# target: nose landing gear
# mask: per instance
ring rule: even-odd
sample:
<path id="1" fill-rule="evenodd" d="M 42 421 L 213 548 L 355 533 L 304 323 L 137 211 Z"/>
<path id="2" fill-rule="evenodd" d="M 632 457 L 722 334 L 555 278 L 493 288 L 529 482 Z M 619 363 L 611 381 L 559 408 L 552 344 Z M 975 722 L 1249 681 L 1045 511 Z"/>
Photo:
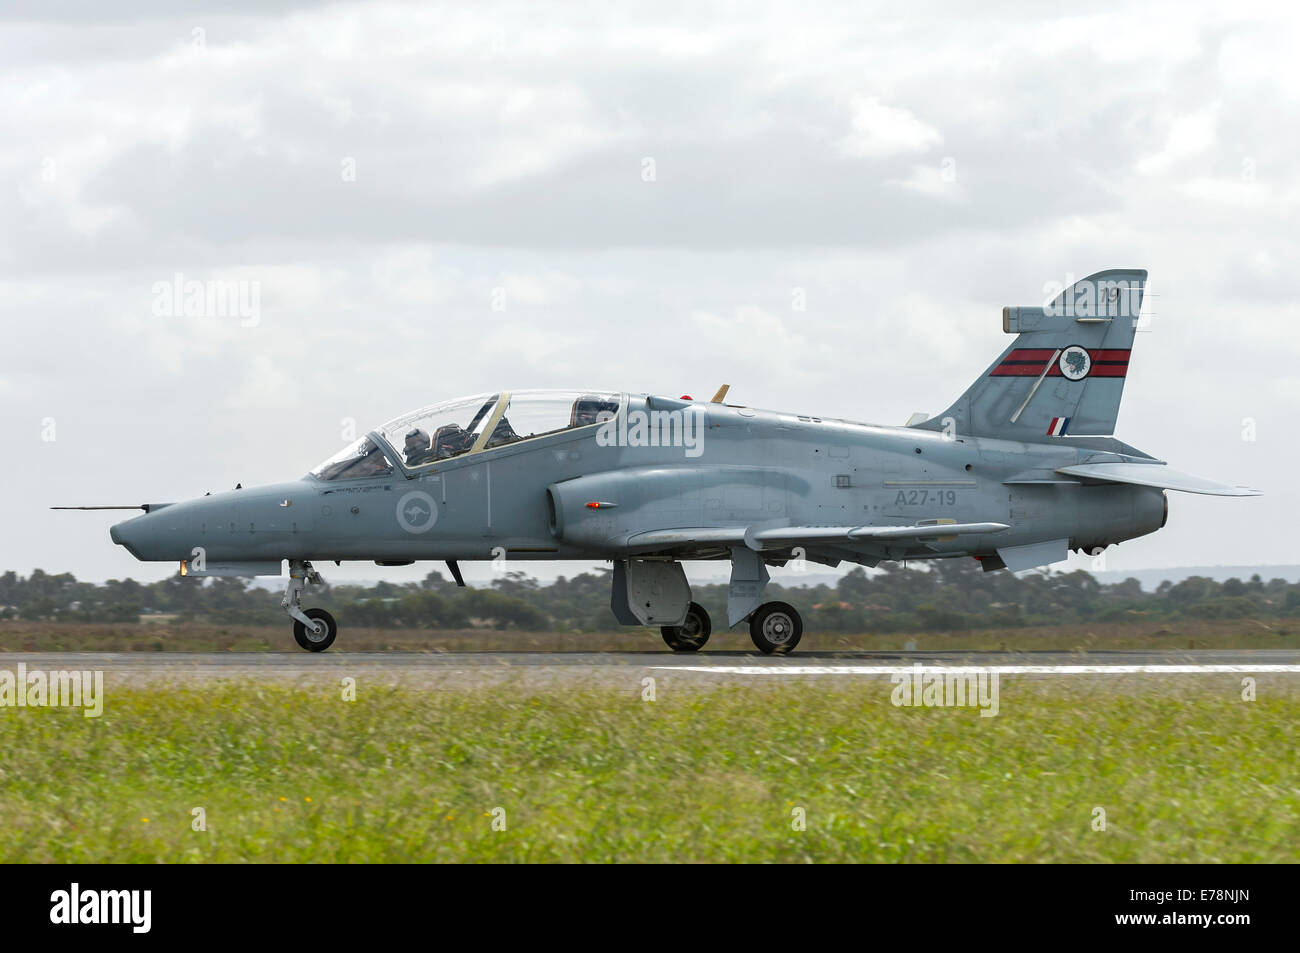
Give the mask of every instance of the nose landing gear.
<path id="1" fill-rule="evenodd" d="M 318 608 L 303 610 L 301 606 L 301 597 L 308 583 L 320 585 L 325 580 L 313 569 L 310 562 L 303 560 L 289 560 L 289 579 L 281 606 L 292 619 L 295 640 L 300 647 L 308 651 L 321 652 L 330 647 L 336 638 L 338 629 L 336 621 L 328 611 Z"/>
<path id="2" fill-rule="evenodd" d="M 337 623 L 330 612 L 320 608 L 305 609 L 304 615 L 314 624 L 311 628 L 295 618 L 293 626 L 295 639 L 299 646 L 307 651 L 320 652 L 328 648 L 334 641 L 337 634 Z"/>

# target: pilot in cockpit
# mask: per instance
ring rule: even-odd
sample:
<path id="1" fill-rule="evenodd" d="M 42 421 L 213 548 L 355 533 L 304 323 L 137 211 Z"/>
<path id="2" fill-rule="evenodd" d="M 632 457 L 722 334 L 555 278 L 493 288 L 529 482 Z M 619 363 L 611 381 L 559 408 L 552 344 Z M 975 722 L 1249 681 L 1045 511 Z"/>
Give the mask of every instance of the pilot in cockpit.
<path id="1" fill-rule="evenodd" d="M 406 434 L 404 448 L 406 465 L 410 467 L 432 462 L 435 458 L 431 439 L 428 433 L 422 429 L 416 427 Z"/>
<path id="2" fill-rule="evenodd" d="M 439 427 L 434 435 L 432 452 L 433 459 L 440 460 L 456 456 L 467 452 L 472 448 L 475 438 L 474 433 L 461 427 L 457 424 L 451 423 Z"/>

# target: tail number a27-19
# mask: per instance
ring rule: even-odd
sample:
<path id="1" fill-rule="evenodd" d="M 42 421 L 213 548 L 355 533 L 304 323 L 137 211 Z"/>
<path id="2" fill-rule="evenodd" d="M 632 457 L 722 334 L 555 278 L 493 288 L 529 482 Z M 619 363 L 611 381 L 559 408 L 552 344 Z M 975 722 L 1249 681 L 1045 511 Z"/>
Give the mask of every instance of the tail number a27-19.
<path id="1" fill-rule="evenodd" d="M 953 506 L 956 502 L 956 490 L 936 490 L 914 489 L 912 490 L 899 490 L 896 496 L 895 505 L 909 505 Z"/>

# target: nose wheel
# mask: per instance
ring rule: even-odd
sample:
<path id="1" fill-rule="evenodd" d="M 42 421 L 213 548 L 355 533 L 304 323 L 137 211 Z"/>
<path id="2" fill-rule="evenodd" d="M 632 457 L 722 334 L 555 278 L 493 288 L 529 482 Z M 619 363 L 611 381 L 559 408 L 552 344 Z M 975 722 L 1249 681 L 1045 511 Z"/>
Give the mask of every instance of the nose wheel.
<path id="1" fill-rule="evenodd" d="M 295 640 L 300 647 L 310 652 L 322 652 L 332 645 L 337 635 L 338 627 L 333 615 L 321 608 L 302 610 L 301 597 L 308 583 L 323 584 L 323 578 L 311 566 L 310 562 L 299 560 L 289 560 L 289 579 L 281 606 L 292 619 Z"/>
<path id="2" fill-rule="evenodd" d="M 295 618 L 293 625 L 294 637 L 299 647 L 312 652 L 322 652 L 332 645 L 337 635 L 337 624 L 332 614 L 321 608 L 306 609 L 304 615 L 314 624 L 311 628 Z"/>
<path id="3" fill-rule="evenodd" d="M 749 621 L 751 638 L 756 648 L 765 654 L 787 654 L 795 648 L 801 639 L 803 631 L 803 624 L 799 613 L 791 605 L 781 602 L 770 602 L 762 605 L 751 614 Z"/>

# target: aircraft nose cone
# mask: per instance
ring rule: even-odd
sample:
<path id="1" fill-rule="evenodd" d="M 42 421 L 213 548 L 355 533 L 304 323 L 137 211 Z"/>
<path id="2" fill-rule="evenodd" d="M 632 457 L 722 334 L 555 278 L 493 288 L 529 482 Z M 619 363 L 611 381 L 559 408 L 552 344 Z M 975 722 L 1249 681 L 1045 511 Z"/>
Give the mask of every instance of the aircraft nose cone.
<path id="1" fill-rule="evenodd" d="M 138 521 L 140 516 L 133 519 L 110 526 L 110 537 L 113 543 L 124 546 L 136 559 L 143 559 L 134 543 L 138 541 L 138 533 L 128 524 Z"/>

